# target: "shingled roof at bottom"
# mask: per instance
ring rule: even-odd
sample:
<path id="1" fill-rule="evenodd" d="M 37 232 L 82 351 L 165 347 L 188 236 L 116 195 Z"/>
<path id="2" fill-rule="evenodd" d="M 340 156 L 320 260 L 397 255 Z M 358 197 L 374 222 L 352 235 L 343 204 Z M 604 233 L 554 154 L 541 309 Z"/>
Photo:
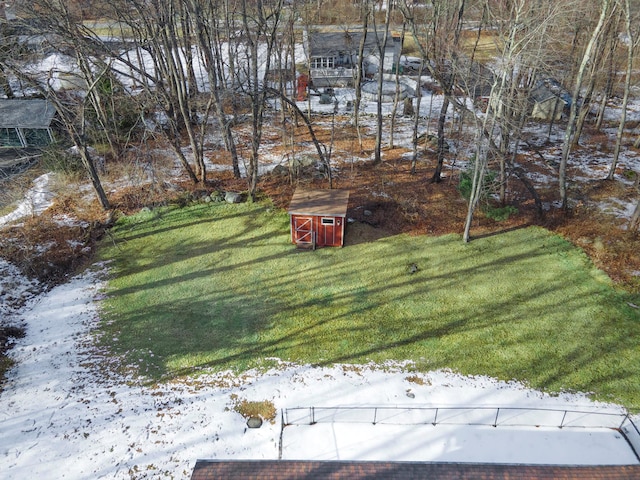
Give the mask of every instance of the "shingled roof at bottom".
<path id="1" fill-rule="evenodd" d="M 198 460 L 190 480 L 253 479 L 267 480 L 304 479 L 343 479 L 356 480 L 360 479 L 411 480 L 418 479 L 441 480 L 495 480 L 499 479 L 538 480 L 615 480 L 640 479 L 640 465 L 604 466 L 564 466 L 501 464 L 386 462 L 326 461 L 247 460 L 232 461 Z"/>

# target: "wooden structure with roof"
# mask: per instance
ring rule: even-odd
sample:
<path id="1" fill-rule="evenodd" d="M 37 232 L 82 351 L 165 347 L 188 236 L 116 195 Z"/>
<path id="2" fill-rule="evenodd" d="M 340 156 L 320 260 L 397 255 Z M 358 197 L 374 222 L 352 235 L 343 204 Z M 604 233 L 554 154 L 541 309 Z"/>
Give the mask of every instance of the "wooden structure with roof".
<path id="1" fill-rule="evenodd" d="M 302 248 L 313 248 L 327 246 L 343 247 L 346 217 L 349 195 L 349 190 L 311 190 L 297 189 L 292 197 L 288 211 L 290 216 L 291 238 L 293 243 Z"/>
<path id="2" fill-rule="evenodd" d="M 49 102 L 43 99 L 0 99 L 0 147 L 12 147 L 16 148 L 41 147 L 46 146 L 53 141 L 51 125 L 56 113 L 54 106 Z"/>
<path id="3" fill-rule="evenodd" d="M 529 98 L 532 105 L 531 114 L 531 118 L 547 121 L 557 121 L 561 119 L 567 107 L 570 107 L 572 100 L 571 96 L 567 90 L 556 80 L 552 78 L 546 78 L 537 82 L 535 86 L 532 90 Z"/>

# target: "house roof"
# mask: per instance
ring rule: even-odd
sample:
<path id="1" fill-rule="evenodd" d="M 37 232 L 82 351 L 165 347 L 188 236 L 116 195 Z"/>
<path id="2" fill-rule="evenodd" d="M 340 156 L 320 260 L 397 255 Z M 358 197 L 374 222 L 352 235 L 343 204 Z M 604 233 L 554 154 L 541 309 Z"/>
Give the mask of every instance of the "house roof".
<path id="1" fill-rule="evenodd" d="M 319 190 L 311 190 L 297 189 L 294 194 L 291 200 L 288 212 L 292 214 L 309 215 L 346 216 L 349 194 L 349 190 L 337 190 L 333 189 Z"/>
<path id="2" fill-rule="evenodd" d="M 593 480 L 627 480 L 640 478 L 640 465 L 604 466 L 572 466 L 500 464 L 387 462 L 373 461 L 367 462 L 345 461 L 296 461 L 274 460 L 221 460 L 217 461 L 198 460 L 192 473 L 191 480 L 258 479 L 295 479 L 299 480 L 324 479 L 341 479 L 358 480 L 363 479 L 408 480 L 420 479 L 439 480 L 504 480 L 508 479 L 531 480 L 548 480 L 552 479 L 579 480 L 587 478 Z"/>
<path id="3" fill-rule="evenodd" d="M 41 99 L 0 99 L 0 128 L 24 128 L 41 129 L 49 127 L 56 112 L 54 106 L 48 101 Z"/>
<path id="4" fill-rule="evenodd" d="M 309 52 L 311 57 L 319 57 L 336 55 L 341 52 L 348 53 L 354 53 L 358 51 L 363 34 L 362 32 L 338 31 L 340 32 L 313 32 L 309 34 Z M 368 31 L 366 36 L 365 43 L 365 52 L 377 51 L 376 33 Z M 393 39 L 391 34 L 387 35 L 387 48 L 393 48 Z M 383 37 L 383 32 L 378 32 L 378 38 L 382 43 Z"/>

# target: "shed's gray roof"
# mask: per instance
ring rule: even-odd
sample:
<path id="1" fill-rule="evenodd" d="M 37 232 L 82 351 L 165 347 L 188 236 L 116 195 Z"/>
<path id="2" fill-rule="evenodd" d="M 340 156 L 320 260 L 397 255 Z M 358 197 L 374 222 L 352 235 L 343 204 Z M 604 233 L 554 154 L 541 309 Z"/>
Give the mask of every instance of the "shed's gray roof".
<path id="1" fill-rule="evenodd" d="M 48 101 L 41 99 L 0 99 L 0 128 L 31 128 L 36 129 L 49 127 L 56 112 L 54 106 Z"/>
<path id="2" fill-rule="evenodd" d="M 532 90 L 530 94 L 530 98 L 536 103 L 542 103 L 548 100 L 558 98 L 555 94 L 544 85 L 542 84 L 537 86 Z"/>
<path id="3" fill-rule="evenodd" d="M 530 94 L 530 99 L 536 103 L 542 103 L 552 99 L 558 98 L 567 105 L 570 105 L 571 101 L 571 96 L 567 90 L 556 80 L 551 78 L 546 78 L 538 81 Z"/>

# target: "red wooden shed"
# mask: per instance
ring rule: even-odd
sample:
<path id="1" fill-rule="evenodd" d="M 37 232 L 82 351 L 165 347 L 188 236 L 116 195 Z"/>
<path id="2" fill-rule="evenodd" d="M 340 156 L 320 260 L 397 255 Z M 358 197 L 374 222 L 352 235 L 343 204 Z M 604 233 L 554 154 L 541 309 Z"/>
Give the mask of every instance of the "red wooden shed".
<path id="1" fill-rule="evenodd" d="M 349 192 L 348 190 L 311 190 L 297 189 L 291 200 L 288 212 L 290 216 L 291 238 L 292 242 L 300 247 L 312 248 L 326 246 L 337 246 L 342 247 L 343 243 Z"/>

